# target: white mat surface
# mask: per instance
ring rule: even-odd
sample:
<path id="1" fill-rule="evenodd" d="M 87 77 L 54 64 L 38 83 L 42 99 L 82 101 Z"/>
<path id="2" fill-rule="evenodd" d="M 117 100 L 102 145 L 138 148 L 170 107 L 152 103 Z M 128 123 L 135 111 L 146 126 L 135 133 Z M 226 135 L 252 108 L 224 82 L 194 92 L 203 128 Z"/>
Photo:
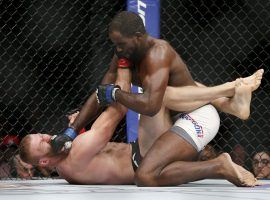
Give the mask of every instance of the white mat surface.
<path id="1" fill-rule="evenodd" d="M 9 181 L 0 181 L 0 200 L 20 200 L 24 199 L 31 200 L 59 200 L 57 199 L 73 200 L 120 200 L 193 200 L 197 199 L 202 200 L 226 200 L 230 199 L 261 200 L 270 200 L 270 181 L 261 181 L 266 185 L 253 188 L 239 188 L 224 180 L 205 180 L 191 183 L 176 187 L 156 187 L 152 188 L 142 187 L 137 187 L 133 185 L 123 185 L 119 186 L 111 185 L 71 185 L 63 180 L 17 180 L 15 181 L 11 180 Z"/>

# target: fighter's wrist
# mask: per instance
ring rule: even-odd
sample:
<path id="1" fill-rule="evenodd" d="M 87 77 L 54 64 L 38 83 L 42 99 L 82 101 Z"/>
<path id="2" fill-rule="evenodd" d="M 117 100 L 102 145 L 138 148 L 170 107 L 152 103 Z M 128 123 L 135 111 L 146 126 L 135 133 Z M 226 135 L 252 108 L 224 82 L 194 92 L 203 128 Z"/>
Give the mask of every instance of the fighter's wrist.
<path id="1" fill-rule="evenodd" d="M 77 137 L 78 134 L 77 133 L 74 128 L 70 127 L 68 127 L 64 132 L 63 134 L 68 136 L 69 137 L 73 140 Z"/>
<path id="2" fill-rule="evenodd" d="M 112 97 L 114 101 L 118 101 L 116 99 L 116 94 L 118 90 L 118 93 L 121 89 L 119 87 L 115 87 L 114 89 L 113 87 L 112 93 Z"/>

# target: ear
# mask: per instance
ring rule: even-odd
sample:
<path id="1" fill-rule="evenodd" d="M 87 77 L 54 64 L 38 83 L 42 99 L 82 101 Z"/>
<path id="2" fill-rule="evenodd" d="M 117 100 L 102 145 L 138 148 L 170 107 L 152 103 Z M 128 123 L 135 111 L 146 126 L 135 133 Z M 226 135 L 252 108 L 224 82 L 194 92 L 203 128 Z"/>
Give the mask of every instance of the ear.
<path id="1" fill-rule="evenodd" d="M 48 158 L 41 158 L 39 161 L 39 166 L 44 167 L 48 166 L 50 162 Z"/>

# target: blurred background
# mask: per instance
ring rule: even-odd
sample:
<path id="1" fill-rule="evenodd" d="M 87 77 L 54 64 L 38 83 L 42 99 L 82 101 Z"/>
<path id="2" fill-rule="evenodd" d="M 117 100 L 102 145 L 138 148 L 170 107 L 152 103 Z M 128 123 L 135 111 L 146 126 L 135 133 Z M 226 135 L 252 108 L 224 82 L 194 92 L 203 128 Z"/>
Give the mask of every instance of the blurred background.
<path id="1" fill-rule="evenodd" d="M 18 178 L 49 177 L 55 174 L 49 170 L 34 169 L 30 166 L 24 166 L 17 156 L 17 147 L 20 141 L 26 134 L 39 132 L 53 134 L 61 132 L 68 125 L 67 113 L 74 109 L 80 108 L 99 83 L 107 69 L 113 54 L 114 47 L 108 37 L 108 26 L 113 16 L 118 12 L 126 9 L 126 1 L 122 0 L 115 1 L 111 0 L 100 1 L 96 0 L 60 1 L 61 0 L 9 1 L 0 1 L 0 89 L 1 93 L 0 104 L 0 178 Z M 235 161 L 252 171 L 255 165 L 259 165 L 263 161 L 254 162 L 255 153 L 269 151 L 270 141 L 270 95 L 270 70 L 270 0 L 256 0 L 252 1 L 244 0 L 200 0 L 196 1 L 188 0 L 174 0 L 168 1 L 162 0 L 161 5 L 160 33 L 162 39 L 166 39 L 176 50 L 187 64 L 195 80 L 210 86 L 216 85 L 250 75 L 260 68 L 264 68 L 265 72 L 261 86 L 253 95 L 251 110 L 251 116 L 246 122 L 221 112 L 221 126 L 218 134 L 215 139 L 210 145 L 217 154 L 224 151 L 229 152 Z M 113 140 L 126 142 L 125 127 L 124 119 L 119 126 Z M 19 169 L 22 165 L 27 174 L 23 176 Z M 270 167 L 270 157 L 268 153 L 268 162 L 264 161 L 264 165 Z"/>

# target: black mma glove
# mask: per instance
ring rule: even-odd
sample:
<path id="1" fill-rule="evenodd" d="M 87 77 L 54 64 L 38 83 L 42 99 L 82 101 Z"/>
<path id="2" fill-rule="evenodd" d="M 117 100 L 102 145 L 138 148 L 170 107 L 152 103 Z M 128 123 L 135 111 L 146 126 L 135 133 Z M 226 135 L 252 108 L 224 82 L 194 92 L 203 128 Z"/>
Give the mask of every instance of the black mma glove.
<path id="1" fill-rule="evenodd" d="M 70 127 L 66 129 L 63 134 L 58 135 L 54 135 L 51 139 L 51 141 L 50 143 L 54 152 L 57 153 L 59 153 L 63 151 L 69 151 L 71 149 L 72 141 L 76 138 L 77 134 L 73 128 Z"/>
<path id="2" fill-rule="evenodd" d="M 121 89 L 120 86 L 112 84 L 107 84 L 103 85 L 99 85 L 97 89 L 96 90 L 96 94 L 97 102 L 101 105 L 107 105 L 115 101 L 115 95 L 116 91 Z"/>

